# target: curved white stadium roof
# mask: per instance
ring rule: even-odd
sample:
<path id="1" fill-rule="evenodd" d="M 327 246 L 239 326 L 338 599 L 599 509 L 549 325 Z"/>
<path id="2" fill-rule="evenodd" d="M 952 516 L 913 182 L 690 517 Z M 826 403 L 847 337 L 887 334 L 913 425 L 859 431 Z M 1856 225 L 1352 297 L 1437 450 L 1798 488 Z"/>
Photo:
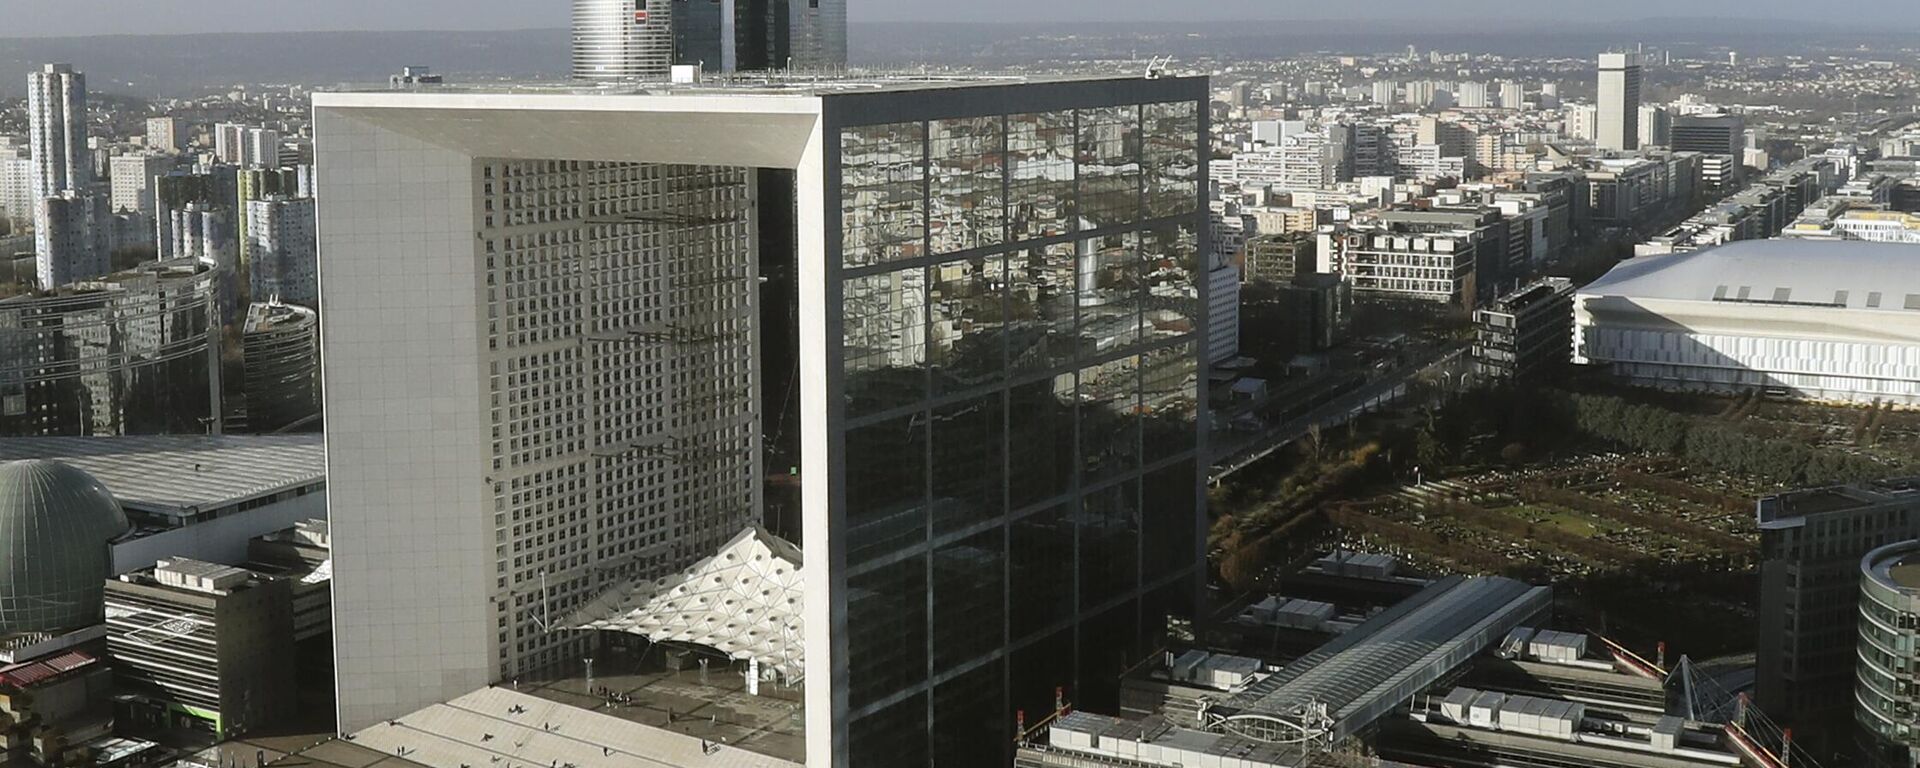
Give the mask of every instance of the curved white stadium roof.
<path id="1" fill-rule="evenodd" d="M 756 660 L 764 667 L 772 667 L 788 680 L 797 680 L 804 674 L 802 558 L 797 547 L 756 526 L 740 533 L 716 554 L 678 573 L 654 580 L 628 582 L 591 601 L 568 617 L 561 625 L 569 629 L 618 631 L 645 636 L 652 642 L 682 642 L 714 648 L 737 660 Z"/>
<path id="2" fill-rule="evenodd" d="M 1580 295 L 1688 301 L 1735 301 L 1843 307 L 1864 310 L 1897 311 L 1920 310 L 1920 245 L 1850 241 L 1754 240 L 1742 241 L 1696 251 L 1634 258 L 1622 263 L 1601 278 L 1576 292 Z"/>

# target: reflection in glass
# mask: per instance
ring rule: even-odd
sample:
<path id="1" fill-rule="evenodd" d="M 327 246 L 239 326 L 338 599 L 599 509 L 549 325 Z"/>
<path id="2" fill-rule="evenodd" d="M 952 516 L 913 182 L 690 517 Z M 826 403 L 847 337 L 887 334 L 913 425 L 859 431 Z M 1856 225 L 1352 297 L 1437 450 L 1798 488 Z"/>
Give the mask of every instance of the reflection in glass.
<path id="1" fill-rule="evenodd" d="M 1149 543 L 1144 549 L 1143 580 L 1152 582 L 1190 568 L 1196 558 L 1196 506 L 1197 502 L 1195 462 L 1187 460 L 1148 474 L 1143 481 L 1142 529 L 1144 540 Z"/>
<path id="2" fill-rule="evenodd" d="M 1102 228 L 1130 223 L 1139 220 L 1142 171 L 1140 149 L 1140 108 L 1136 106 L 1118 106 L 1078 111 L 1077 158 L 1078 162 L 1080 213 L 1083 228 Z"/>
<path id="3" fill-rule="evenodd" d="M 1007 766 L 1013 737 L 1003 685 L 1004 662 L 995 660 L 938 686 L 933 697 L 935 727 L 933 736 L 934 752 L 938 766 Z"/>
<path id="4" fill-rule="evenodd" d="M 1195 450 L 1198 399 L 1200 395 L 1196 346 L 1192 341 L 1145 352 L 1142 356 L 1142 383 L 1140 408 L 1146 464 Z"/>
<path id="5" fill-rule="evenodd" d="M 958 665 L 990 654 L 1002 646 L 1003 637 L 1005 538 L 1004 529 L 996 528 L 935 550 L 933 562 L 933 661 L 936 674 Z"/>
<path id="6" fill-rule="evenodd" d="M 1199 183 L 1199 166 L 1196 148 L 1198 142 L 1199 122 L 1197 105 L 1191 102 L 1147 104 L 1142 111 L 1145 124 L 1143 154 L 1146 171 L 1145 190 L 1146 218 L 1157 218 L 1194 213 L 1197 207 Z"/>
<path id="7" fill-rule="evenodd" d="M 933 121 L 929 126 L 931 191 L 930 236 L 934 255 L 996 245 L 1005 241 L 1006 210 L 1004 185 L 1006 181 L 1005 129 L 1002 116 Z"/>
<path id="8" fill-rule="evenodd" d="M 1070 373 L 1016 386 L 1010 391 L 1009 489 L 1011 509 L 1018 510 L 1067 493 L 1071 488 L 1076 467 L 1074 455 L 1075 443 L 1074 415 L 1075 377 Z"/>
<path id="9" fill-rule="evenodd" d="M 927 394 L 924 367 L 926 360 L 926 271 L 921 269 L 910 269 L 844 280 L 843 309 L 843 345 L 849 417 L 863 415 L 922 401 Z"/>
<path id="10" fill-rule="evenodd" d="M 848 562 L 859 563 L 926 542 L 926 467 L 927 433 L 924 414 L 916 413 L 849 430 L 846 435 L 846 520 L 848 528 Z"/>
<path id="11" fill-rule="evenodd" d="M 1197 236 L 1192 226 L 1168 224 L 1148 228 L 1140 233 L 1141 268 L 1148 295 L 1146 304 L 1145 321 L 1157 339 L 1184 335 L 1196 330 L 1202 311 L 1198 282 L 1199 270 Z"/>
<path id="12" fill-rule="evenodd" d="M 1080 605 L 1083 609 L 1096 606 L 1129 593 L 1138 586 L 1138 578 L 1140 519 L 1137 480 L 1126 480 L 1116 485 L 1087 494 L 1084 498 L 1080 527 Z"/>
<path id="13" fill-rule="evenodd" d="M 1011 576 L 1011 593 L 1019 597 L 1010 603 L 1010 637 L 1018 641 L 1072 616 L 1074 607 L 1074 587 L 1075 531 L 1071 505 L 1064 503 L 1041 510 L 1014 522 L 1010 527 L 1009 563 Z"/>
<path id="14" fill-rule="evenodd" d="M 923 685 L 926 681 L 927 645 L 927 563 L 924 556 L 916 556 L 851 576 L 848 580 L 847 624 L 849 706 L 857 708 L 900 691 Z"/>
<path id="15" fill-rule="evenodd" d="M 854 267 L 924 256 L 926 221 L 925 127 L 918 122 L 845 128 L 841 137 L 843 257 L 845 266 Z"/>
<path id="16" fill-rule="evenodd" d="M 929 753 L 927 719 L 927 699 L 925 694 L 916 694 L 881 710 L 855 720 L 850 724 L 848 764 L 850 768 L 898 768 L 902 766 L 923 766 L 929 764 Z"/>
<path id="17" fill-rule="evenodd" d="M 1096 353 L 1105 353 L 1131 347 L 1142 338 L 1143 279 L 1135 235 L 1131 233 L 1117 233 L 1079 241 L 1076 254 L 1079 303 L 1079 322 L 1081 342 Z"/>
<path id="18" fill-rule="evenodd" d="M 992 256 L 942 264 L 930 268 L 932 279 L 931 308 L 935 395 L 964 390 L 1000 382 L 1006 374 L 1006 256 Z"/>
<path id="19" fill-rule="evenodd" d="M 1081 460 L 1084 482 L 1092 482 L 1124 472 L 1137 470 L 1140 465 L 1139 404 L 1139 355 L 1129 355 L 1109 362 L 1080 369 L 1079 375 L 1079 423 Z"/>
<path id="20" fill-rule="evenodd" d="M 1075 360 L 1078 347 L 1076 325 L 1078 244 L 1061 243 L 1049 246 L 1032 248 L 1012 255 L 1015 262 L 1010 272 L 1011 285 L 1008 307 L 1011 367 L 1015 373 L 1052 370 Z"/>
<path id="21" fill-rule="evenodd" d="M 1009 206 L 1012 237 L 1017 242 L 1065 234 L 1076 230 L 1078 218 L 1076 201 L 1075 120 L 1071 111 L 1014 115 L 1008 118 L 1008 151 L 1011 197 Z"/>
<path id="22" fill-rule="evenodd" d="M 931 468 L 935 503 L 934 526 L 936 535 L 999 518 L 1005 511 L 1003 473 L 1005 456 L 1004 417 L 1001 393 L 995 393 L 936 409 L 933 414 L 933 462 Z"/>

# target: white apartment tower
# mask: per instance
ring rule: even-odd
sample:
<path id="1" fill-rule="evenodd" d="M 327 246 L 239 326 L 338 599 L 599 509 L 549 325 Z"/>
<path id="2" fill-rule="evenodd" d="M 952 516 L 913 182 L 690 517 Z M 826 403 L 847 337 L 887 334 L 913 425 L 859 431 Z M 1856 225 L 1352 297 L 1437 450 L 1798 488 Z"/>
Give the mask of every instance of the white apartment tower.
<path id="1" fill-rule="evenodd" d="M 1636 53 L 1602 53 L 1598 61 L 1598 79 L 1596 145 L 1601 149 L 1623 151 L 1639 149 L 1640 144 L 1639 130 L 1642 80 L 1642 57 Z"/>
<path id="2" fill-rule="evenodd" d="M 35 196 L 40 198 L 56 196 L 63 191 L 85 191 L 92 182 L 92 164 L 87 135 L 87 97 L 85 76 L 66 64 L 46 64 L 42 71 L 29 74 L 28 101 L 31 149 L 35 167 Z"/>
<path id="3" fill-rule="evenodd" d="M 130 212 L 152 217 L 158 207 L 155 195 L 157 178 L 166 175 L 174 167 L 175 157 L 165 154 L 149 152 L 115 156 L 109 162 L 112 208 L 114 212 Z"/>
<path id="4" fill-rule="evenodd" d="M 177 152 L 186 149 L 186 136 L 179 118 L 170 116 L 161 116 L 146 119 L 145 145 L 151 149 L 167 152 Z"/>
<path id="5" fill-rule="evenodd" d="M 246 256 L 245 269 L 251 296 L 256 303 L 276 298 L 284 302 L 311 308 L 319 306 L 316 263 L 315 201 L 311 198 L 291 198 L 275 195 L 264 199 L 248 201 L 245 208 L 247 246 L 242 249 Z"/>

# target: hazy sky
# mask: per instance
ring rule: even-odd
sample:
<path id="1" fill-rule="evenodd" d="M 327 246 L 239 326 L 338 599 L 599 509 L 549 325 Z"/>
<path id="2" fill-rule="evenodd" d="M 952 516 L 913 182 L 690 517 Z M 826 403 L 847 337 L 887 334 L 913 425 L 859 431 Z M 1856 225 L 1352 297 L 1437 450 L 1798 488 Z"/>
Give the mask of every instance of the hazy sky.
<path id="1" fill-rule="evenodd" d="M 977 21 L 1025 21 L 1073 19 L 1209 21 L 1255 19 L 1392 18 L 1443 18 L 1457 21 L 1478 14 L 1499 18 L 1520 15 L 1546 19 L 1631 19 L 1655 16 L 1810 18 L 1836 20 L 1823 4 L 1796 0 L 1388 0 L 1032 0 L 850 0 L 850 15 L 857 21 L 930 20 Z M 261 31 L 557 28 L 567 25 L 569 0 L 0 0 L 0 37 L 59 35 Z M 1843 18 L 1864 19 L 1910 14 L 1914 0 L 1851 0 Z"/>

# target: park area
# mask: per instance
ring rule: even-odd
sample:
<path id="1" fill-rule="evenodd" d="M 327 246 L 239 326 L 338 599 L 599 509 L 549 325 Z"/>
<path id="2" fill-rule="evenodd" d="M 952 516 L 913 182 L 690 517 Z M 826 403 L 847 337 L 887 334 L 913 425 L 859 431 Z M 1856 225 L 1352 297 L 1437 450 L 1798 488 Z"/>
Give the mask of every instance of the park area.
<path id="1" fill-rule="evenodd" d="M 1431 399 L 1425 409 L 1374 418 L 1334 435 L 1315 435 L 1273 465 L 1217 492 L 1212 543 L 1223 581 L 1238 589 L 1268 588 L 1293 560 L 1316 548 L 1343 546 L 1395 555 L 1423 573 L 1495 573 L 1555 586 L 1558 621 L 1606 635 L 1648 653 L 1658 642 L 1701 659 L 1752 649 L 1758 542 L 1754 511 L 1757 498 L 1784 490 L 1920 472 L 1920 414 L 1881 407 L 1842 407 L 1771 401 L 1756 394 L 1722 397 L 1583 387 L 1489 390 Z"/>

